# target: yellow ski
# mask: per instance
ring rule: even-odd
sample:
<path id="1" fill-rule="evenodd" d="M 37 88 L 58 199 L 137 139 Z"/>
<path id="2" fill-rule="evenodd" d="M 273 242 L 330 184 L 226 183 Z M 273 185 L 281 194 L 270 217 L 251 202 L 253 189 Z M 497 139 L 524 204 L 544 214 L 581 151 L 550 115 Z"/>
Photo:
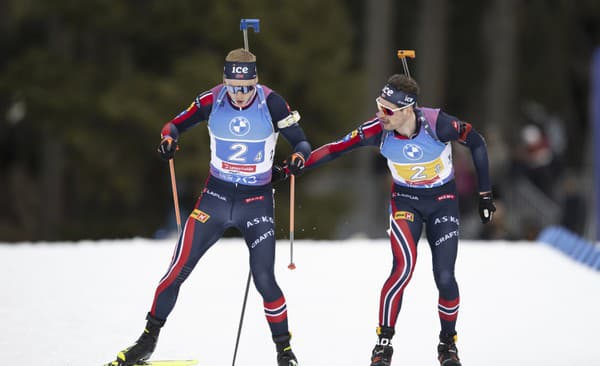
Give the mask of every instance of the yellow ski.
<path id="1" fill-rule="evenodd" d="M 196 360 L 160 360 L 156 361 L 147 361 L 140 365 L 151 366 L 190 366 L 195 365 L 199 362 Z"/>
<path id="2" fill-rule="evenodd" d="M 146 361 L 142 363 L 136 363 L 135 366 L 192 366 L 198 364 L 198 360 L 158 360 L 154 361 Z M 116 365 L 116 362 L 112 362 L 104 365 L 105 366 L 111 366 Z"/>

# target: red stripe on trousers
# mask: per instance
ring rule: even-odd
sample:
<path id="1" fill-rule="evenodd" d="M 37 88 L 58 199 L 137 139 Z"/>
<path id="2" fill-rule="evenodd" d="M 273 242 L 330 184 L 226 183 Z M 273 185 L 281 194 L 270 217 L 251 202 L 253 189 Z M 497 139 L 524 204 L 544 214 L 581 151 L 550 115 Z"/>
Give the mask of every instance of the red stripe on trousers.
<path id="1" fill-rule="evenodd" d="M 459 305 L 459 297 L 455 298 L 457 299 L 450 300 L 442 299 L 444 298 L 439 297 L 438 301 L 439 305 L 440 305 L 447 308 L 451 308 L 455 307 Z"/>
<path id="2" fill-rule="evenodd" d="M 155 293 L 154 302 L 152 307 L 151 314 L 154 314 L 157 301 L 158 297 L 166 288 L 172 284 L 179 275 L 184 265 L 187 261 L 192 247 L 192 243 L 194 235 L 195 223 L 196 220 L 192 218 L 188 218 L 187 222 L 185 226 L 185 237 L 182 238 L 183 241 L 181 250 L 181 254 L 178 261 L 173 265 L 175 266 L 168 277 L 163 281 L 159 285 Z"/>
<path id="3" fill-rule="evenodd" d="M 380 297 L 380 306 L 379 319 L 380 325 L 384 324 L 383 318 L 384 310 L 384 304 L 386 295 L 390 289 L 397 281 L 404 271 L 407 265 L 404 259 L 403 252 L 401 248 L 400 238 L 396 239 L 393 228 L 390 226 L 390 239 L 392 250 L 396 264 L 396 269 L 386 281 L 382 289 Z M 397 292 L 392 303 L 390 322 L 389 326 L 394 326 L 397 318 L 397 314 L 404 289 L 408 283 L 409 283 L 416 264 L 416 248 L 410 229 L 404 220 L 394 220 L 406 238 L 409 251 L 412 256 L 412 267 L 405 282 Z M 392 202 L 392 217 L 397 210 L 393 201 Z"/>
<path id="4" fill-rule="evenodd" d="M 284 312 L 279 315 L 275 316 L 273 316 L 266 314 L 267 321 L 270 323 L 278 323 L 283 321 L 287 319 L 287 308 Z"/>
<path id="5" fill-rule="evenodd" d="M 454 308 L 458 306 L 460 302 L 460 298 L 458 297 L 452 300 L 447 300 L 441 298 L 441 296 L 438 300 L 439 305 L 440 305 L 446 308 Z M 458 314 L 458 308 L 456 308 L 456 309 L 452 315 L 445 313 L 440 310 L 438 310 L 439 316 L 442 320 L 451 321 L 456 321 Z"/>
<path id="6" fill-rule="evenodd" d="M 440 319 L 447 321 L 457 321 L 458 311 L 452 315 L 450 315 L 443 313 L 440 311 L 438 311 Z"/>
<path id="7" fill-rule="evenodd" d="M 266 302 L 265 300 L 264 305 L 265 309 L 272 310 L 274 310 L 280 307 L 286 303 L 284 296 L 282 296 L 276 300 L 271 302 Z"/>
<path id="8" fill-rule="evenodd" d="M 264 306 L 265 310 L 274 311 L 279 308 L 283 308 L 286 303 L 284 296 L 282 296 L 275 301 L 269 302 L 264 302 Z M 275 316 L 269 314 L 265 312 L 265 315 L 269 323 L 277 323 L 283 321 L 287 319 L 287 308 L 280 314 Z"/>
<path id="9" fill-rule="evenodd" d="M 195 220 L 188 217 L 184 229 L 186 232 L 186 236 L 183 240 L 181 251 L 182 251 L 179 261 L 177 264 L 173 262 L 177 253 L 177 249 L 176 247 L 172 256 L 171 263 L 167 272 L 171 271 L 171 266 L 176 265 L 176 266 L 171 273 L 168 278 L 161 282 L 156 290 L 154 300 L 151 309 L 151 314 L 154 316 L 158 296 L 163 292 L 165 288 L 169 286 L 179 274 L 183 265 L 187 260 L 191 251 L 195 228 Z M 198 209 L 203 196 L 201 194 L 194 208 Z M 204 185 L 206 187 L 210 178 L 210 174 L 206 179 Z M 189 230 L 185 230 L 189 227 Z"/>
<path id="10" fill-rule="evenodd" d="M 416 264 L 417 256 L 416 251 L 416 247 L 409 227 L 405 220 L 398 220 L 396 221 L 400 228 L 400 231 L 403 233 L 407 240 L 408 249 L 412 258 L 412 266 L 409 270 L 409 273 L 396 298 L 392 305 L 390 322 L 390 326 L 395 326 L 395 325 L 399 311 L 400 303 L 400 299 L 402 298 L 403 292 L 406 287 L 410 283 Z"/>

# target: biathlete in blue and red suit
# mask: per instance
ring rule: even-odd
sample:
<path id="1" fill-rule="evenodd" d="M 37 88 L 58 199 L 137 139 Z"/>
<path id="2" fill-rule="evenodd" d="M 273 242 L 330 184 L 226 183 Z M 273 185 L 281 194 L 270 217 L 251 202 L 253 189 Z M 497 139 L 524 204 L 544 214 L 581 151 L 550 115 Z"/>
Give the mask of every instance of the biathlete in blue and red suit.
<path id="1" fill-rule="evenodd" d="M 393 350 L 391 342 L 400 309 L 404 290 L 411 278 L 417 259 L 417 243 L 426 222 L 426 236 L 432 252 L 434 277 L 439 293 L 438 308 L 441 327 L 438 357 L 443 366 L 460 365 L 455 343 L 456 337 L 455 327 L 459 306 L 459 292 L 454 273 L 459 233 L 459 214 L 452 159 L 452 141 L 456 141 L 470 148 L 477 173 L 480 196 L 480 212 L 483 223 L 490 221 L 495 210 L 492 200 L 488 164 L 487 148 L 481 135 L 474 130 L 471 125 L 438 109 L 416 107 L 419 88 L 414 80 L 404 75 L 392 75 L 376 100 L 379 110 L 376 117 L 362 124 L 339 141 L 327 144 L 313 151 L 304 168 L 312 169 L 359 147 L 375 146 L 386 159 L 393 181 L 390 199 L 390 228 L 389 233 L 393 258 L 392 270 L 381 291 L 379 313 L 378 341 L 372 353 L 372 366 L 390 365 Z"/>
<path id="2" fill-rule="evenodd" d="M 245 240 L 249 251 L 251 273 L 254 283 L 264 302 L 264 311 L 276 346 L 278 366 L 297 366 L 297 360 L 291 349 L 288 327 L 286 301 L 274 275 L 275 243 L 273 188 L 270 181 L 282 172 L 272 170 L 276 143 L 280 132 L 291 145 L 294 152 L 287 160 L 289 169 L 297 173 L 302 169 L 305 159 L 310 155 L 311 147 L 298 123 L 298 112 L 292 112 L 284 99 L 266 86 L 258 84 L 255 55 L 243 49 L 230 51 L 225 61 L 223 83 L 199 95 L 188 108 L 164 126 L 161 133 L 160 156 L 168 160 L 174 156 L 180 134 L 201 123 L 207 121 L 210 138 L 210 174 L 192 213 L 188 217 L 178 241 L 168 271 L 160 281 L 148 316 L 146 330 L 133 346 L 119 353 L 114 365 L 130 365 L 149 358 L 155 347 L 159 331 L 175 305 L 180 287 L 203 255 L 223 234 L 228 227 L 238 228 Z"/>

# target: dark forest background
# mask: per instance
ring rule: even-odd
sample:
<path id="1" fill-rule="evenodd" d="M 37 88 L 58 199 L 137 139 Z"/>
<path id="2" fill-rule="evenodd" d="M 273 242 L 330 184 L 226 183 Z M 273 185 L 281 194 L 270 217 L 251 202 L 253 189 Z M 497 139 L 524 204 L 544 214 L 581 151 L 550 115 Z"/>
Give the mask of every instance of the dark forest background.
<path id="1" fill-rule="evenodd" d="M 436 106 L 471 123 L 487 139 L 495 192 L 499 205 L 498 222 L 484 231 L 476 221 L 476 199 L 470 156 L 461 146 L 455 148 L 464 237 L 517 239 L 533 237 L 542 226 L 556 222 L 568 225 L 565 208 L 576 207 L 580 215 L 577 231 L 584 233 L 590 208 L 585 205 L 590 176 L 589 90 L 590 58 L 600 43 L 600 1 L 486 0 L 359 1 L 355 0 L 255 1 L 138 1 L 0 0 L 0 241 L 40 241 L 159 236 L 175 227 L 168 165 L 155 154 L 162 125 L 190 105 L 196 95 L 221 81 L 223 59 L 229 50 L 244 46 L 239 24 L 241 18 L 260 18 L 260 33 L 249 33 L 250 49 L 257 55 L 260 81 L 281 93 L 302 116 L 301 123 L 314 148 L 339 138 L 376 112 L 374 99 L 390 74 L 403 71 L 395 50 L 416 49 L 417 57 L 408 63 L 422 90 L 421 105 Z M 296 238 L 321 239 L 355 236 L 385 237 L 388 183 L 385 166 L 373 150 L 355 153 L 297 179 Z M 209 150 L 207 128 L 202 124 L 181 137 L 175 164 L 183 218 L 194 204 L 208 172 Z M 288 184 L 276 187 L 278 238 L 286 237 L 289 211 Z M 278 160 L 285 158 L 291 149 L 281 137 L 278 147 Z"/>

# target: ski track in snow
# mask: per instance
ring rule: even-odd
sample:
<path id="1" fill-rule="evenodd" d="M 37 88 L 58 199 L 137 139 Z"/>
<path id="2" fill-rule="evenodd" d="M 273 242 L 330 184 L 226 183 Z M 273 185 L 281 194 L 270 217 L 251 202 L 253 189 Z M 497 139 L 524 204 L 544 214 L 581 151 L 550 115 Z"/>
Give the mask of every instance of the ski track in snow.
<path id="1" fill-rule="evenodd" d="M 116 352 L 135 341 L 142 331 L 159 280 L 169 264 L 175 240 L 124 240 L 69 243 L 0 245 L 0 267 L 2 271 L 0 313 L 1 320 L 0 353 L 6 365 L 97 366 L 114 359 Z M 600 273 L 577 263 L 550 247 L 524 242 L 485 242 L 461 241 L 456 270 L 460 290 L 461 304 L 457 327 L 459 354 L 465 366 L 527 365 L 586 366 L 600 365 L 600 348 L 597 341 L 600 328 Z M 286 297 L 293 348 L 302 366 L 368 365 L 378 319 L 379 291 L 391 269 L 392 257 L 387 240 L 296 241 L 294 251 L 295 271 L 288 270 L 289 243 L 279 239 L 276 268 L 278 282 Z M 199 359 L 199 366 L 231 365 L 248 268 L 247 250 L 241 239 L 223 239 L 208 251 L 181 289 L 178 302 L 163 329 L 153 359 Z M 437 294 L 431 270 L 431 257 L 427 242 L 420 241 L 414 275 L 405 293 L 394 339 L 393 365 L 437 365 L 436 350 L 439 322 L 437 314 Z M 264 316 L 261 298 L 253 286 L 250 290 L 236 366 L 276 365 L 275 351 Z"/>

